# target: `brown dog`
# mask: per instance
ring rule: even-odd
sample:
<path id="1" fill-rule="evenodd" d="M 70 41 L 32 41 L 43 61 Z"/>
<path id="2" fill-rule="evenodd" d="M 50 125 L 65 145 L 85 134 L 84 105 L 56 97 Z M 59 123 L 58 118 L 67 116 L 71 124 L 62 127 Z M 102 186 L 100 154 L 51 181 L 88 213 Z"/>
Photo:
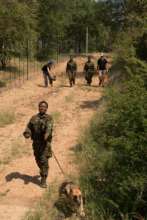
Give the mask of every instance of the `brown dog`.
<path id="1" fill-rule="evenodd" d="M 67 197 L 72 203 L 76 208 L 75 214 L 80 216 L 81 217 L 85 217 L 84 207 L 84 203 L 82 193 L 79 186 L 76 185 L 72 182 L 67 182 L 69 181 L 65 182 L 60 186 L 59 191 L 59 196 L 62 196 L 63 195 Z"/>

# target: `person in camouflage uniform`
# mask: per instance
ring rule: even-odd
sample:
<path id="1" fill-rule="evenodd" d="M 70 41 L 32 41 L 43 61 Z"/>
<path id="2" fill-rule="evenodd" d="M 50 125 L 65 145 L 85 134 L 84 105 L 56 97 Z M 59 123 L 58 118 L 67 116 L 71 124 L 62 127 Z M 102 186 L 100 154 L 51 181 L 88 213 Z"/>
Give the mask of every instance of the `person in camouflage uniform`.
<path id="1" fill-rule="evenodd" d="M 88 85 L 90 86 L 92 82 L 92 78 L 94 74 L 95 70 L 94 64 L 91 60 L 91 58 L 92 57 L 88 56 L 88 60 L 85 64 L 84 68 L 85 78 L 87 82 Z"/>
<path id="2" fill-rule="evenodd" d="M 75 61 L 74 61 L 72 56 L 71 55 L 70 59 L 67 64 L 66 69 L 66 73 L 68 74 L 70 86 L 71 88 L 74 84 L 75 86 L 75 81 L 77 69 L 77 65 Z"/>
<path id="3" fill-rule="evenodd" d="M 51 116 L 46 113 L 48 108 L 48 103 L 44 101 L 43 101 L 39 103 L 39 113 L 31 118 L 23 134 L 25 138 L 31 138 L 33 142 L 32 144 L 35 158 L 37 164 L 40 169 L 41 182 L 41 186 L 44 188 L 48 187 L 47 186 L 46 181 L 48 174 L 49 165 L 48 164 L 48 159 L 53 156 L 52 155 L 51 144 L 52 138 L 53 124 L 53 120 Z"/>
<path id="4" fill-rule="evenodd" d="M 57 80 L 56 79 L 56 76 L 54 75 L 52 71 L 55 66 L 55 62 L 53 60 L 49 60 L 47 64 L 43 65 L 42 69 L 43 73 L 45 87 L 48 87 L 48 84 L 49 82 L 52 87 L 53 85 L 53 81 Z"/>

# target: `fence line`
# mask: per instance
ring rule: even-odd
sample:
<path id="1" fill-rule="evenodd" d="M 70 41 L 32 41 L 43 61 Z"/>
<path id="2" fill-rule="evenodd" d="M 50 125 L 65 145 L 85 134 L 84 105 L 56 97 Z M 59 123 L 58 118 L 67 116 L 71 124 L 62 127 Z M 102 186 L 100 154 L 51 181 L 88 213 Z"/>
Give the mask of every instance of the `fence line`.
<path id="1" fill-rule="evenodd" d="M 12 88 L 12 86 L 20 86 L 27 80 L 28 80 L 32 79 L 35 75 L 40 73 L 42 65 L 48 61 L 41 62 L 37 60 L 35 53 L 35 51 L 33 55 L 33 51 L 31 42 L 26 42 L 26 44 L 25 45 L 21 45 L 16 49 L 15 47 L 7 51 L 10 53 L 10 57 L 8 59 L 5 67 L 0 66 L 0 90 L 6 89 L 8 88 Z M 58 50 L 54 57 L 49 57 L 55 59 L 57 63 L 65 61 L 69 56 L 69 54 L 59 54 Z M 81 56 L 85 56 L 85 54 L 73 54 L 75 57 L 80 55 Z M 20 52 L 19 50 L 20 47 Z"/>

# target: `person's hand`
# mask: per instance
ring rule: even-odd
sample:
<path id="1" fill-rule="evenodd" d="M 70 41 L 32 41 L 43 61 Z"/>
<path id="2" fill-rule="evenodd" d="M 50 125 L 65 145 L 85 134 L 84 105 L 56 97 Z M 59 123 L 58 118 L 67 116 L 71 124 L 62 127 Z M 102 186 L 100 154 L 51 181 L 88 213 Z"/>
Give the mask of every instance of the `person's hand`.
<path id="1" fill-rule="evenodd" d="M 30 134 L 28 132 L 24 132 L 23 134 L 26 139 L 30 138 Z"/>

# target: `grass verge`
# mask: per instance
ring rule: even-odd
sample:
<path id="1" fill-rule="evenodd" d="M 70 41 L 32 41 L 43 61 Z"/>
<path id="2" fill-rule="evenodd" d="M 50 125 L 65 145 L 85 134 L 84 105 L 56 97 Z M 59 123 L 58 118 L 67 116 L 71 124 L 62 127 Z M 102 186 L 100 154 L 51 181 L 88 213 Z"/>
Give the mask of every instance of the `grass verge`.
<path id="1" fill-rule="evenodd" d="M 19 158 L 23 157 L 24 155 L 28 155 L 28 157 L 31 153 L 31 149 L 27 147 L 26 143 L 21 140 L 23 139 L 19 138 L 17 139 L 12 142 L 10 150 L 6 151 L 5 155 L 0 158 L 0 168 L 1 168 L 10 163 L 11 161 L 16 159 Z"/>
<path id="2" fill-rule="evenodd" d="M 10 110 L 6 111 L 1 111 L 0 114 L 0 127 L 3 127 L 7 125 L 11 124 L 15 122 L 15 113 L 12 111 L 8 111 Z"/>

